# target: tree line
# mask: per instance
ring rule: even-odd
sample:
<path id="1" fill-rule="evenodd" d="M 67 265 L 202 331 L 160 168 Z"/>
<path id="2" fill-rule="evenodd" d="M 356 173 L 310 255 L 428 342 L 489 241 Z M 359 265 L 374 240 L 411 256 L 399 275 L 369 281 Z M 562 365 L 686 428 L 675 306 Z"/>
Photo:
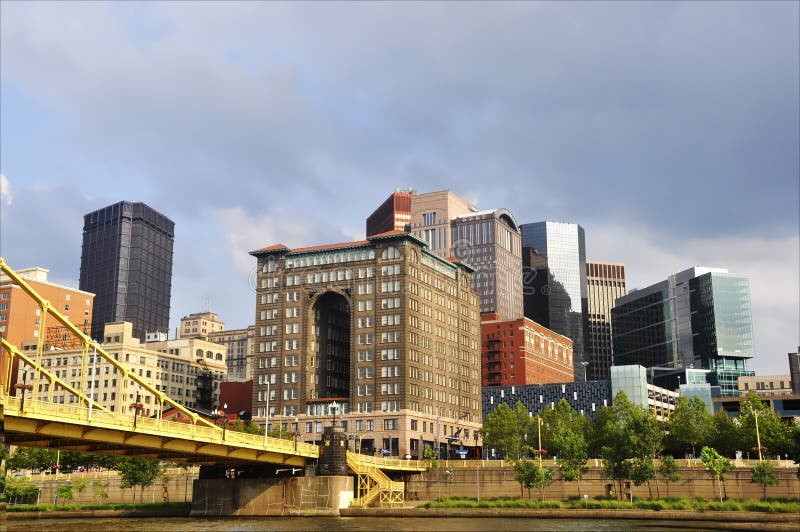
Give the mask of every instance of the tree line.
<path id="1" fill-rule="evenodd" d="M 623 392 L 619 392 L 610 406 L 600 408 L 593 419 L 576 412 L 564 398 L 552 408 L 533 416 L 520 401 L 513 408 L 501 403 L 485 420 L 481 430 L 485 448 L 495 448 L 514 466 L 515 478 L 522 487 L 543 489 L 553 478 L 553 468 L 542 467 L 541 455 L 558 456 L 557 464 L 565 481 L 577 481 L 578 491 L 590 457 L 602 459 L 604 474 L 616 483 L 618 498 L 623 492 L 623 482 L 630 481 L 639 486 L 659 476 L 668 483 L 678 480 L 678 468 L 674 458 L 699 457 L 719 483 L 721 498 L 725 473 L 732 469 L 730 459 L 740 450 L 745 457 L 786 457 L 800 463 L 800 426 L 797 422 L 785 423 L 752 392 L 741 401 L 739 415 L 731 418 L 723 409 L 713 415 L 708 412 L 703 401 L 698 398 L 679 397 L 668 420 L 662 423 L 648 410 L 630 402 Z M 762 462 L 753 470 L 753 481 L 765 487 L 778 482 L 770 462 Z"/>

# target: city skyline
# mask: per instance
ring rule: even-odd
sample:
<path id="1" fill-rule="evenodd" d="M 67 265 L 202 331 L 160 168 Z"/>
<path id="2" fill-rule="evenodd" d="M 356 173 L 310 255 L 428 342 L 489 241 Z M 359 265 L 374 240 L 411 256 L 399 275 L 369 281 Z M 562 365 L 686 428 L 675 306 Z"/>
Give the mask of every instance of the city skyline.
<path id="1" fill-rule="evenodd" d="M 786 373 L 786 354 L 798 345 L 798 29 L 797 3 L 715 3 L 711 4 L 547 4 L 315 5 L 247 4 L 223 5 L 2 3 L 1 32 L 0 252 L 13 268 L 48 267 L 53 282 L 78 287 L 82 215 L 120 200 L 144 202 L 176 222 L 171 331 L 182 316 L 203 310 L 206 297 L 229 328 L 243 328 L 255 321 L 249 280 L 256 263 L 246 252 L 279 241 L 291 247 L 363 239 L 365 218 L 395 189 L 413 186 L 422 192 L 450 189 L 483 208 L 508 208 L 522 224 L 554 219 L 579 224 L 586 229 L 587 259 L 626 263 L 629 288 L 642 288 L 696 264 L 726 268 L 750 277 L 756 354 L 751 367 L 759 374 Z"/>

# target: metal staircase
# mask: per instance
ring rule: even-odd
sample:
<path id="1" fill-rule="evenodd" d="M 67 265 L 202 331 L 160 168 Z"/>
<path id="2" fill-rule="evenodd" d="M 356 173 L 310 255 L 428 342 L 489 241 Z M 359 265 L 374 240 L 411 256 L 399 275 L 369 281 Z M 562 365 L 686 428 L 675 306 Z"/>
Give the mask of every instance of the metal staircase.
<path id="1" fill-rule="evenodd" d="M 353 507 L 366 507 L 371 505 L 382 506 L 394 506 L 403 505 L 404 499 L 405 483 L 391 480 L 380 468 L 373 464 L 360 460 L 358 454 L 347 452 L 347 466 L 356 474 L 358 483 L 356 496 L 352 503 Z"/>

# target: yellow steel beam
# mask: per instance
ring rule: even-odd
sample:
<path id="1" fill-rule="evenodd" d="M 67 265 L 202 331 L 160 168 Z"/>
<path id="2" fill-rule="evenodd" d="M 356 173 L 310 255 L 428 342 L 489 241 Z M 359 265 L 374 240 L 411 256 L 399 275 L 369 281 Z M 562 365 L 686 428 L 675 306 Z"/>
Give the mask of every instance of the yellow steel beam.
<path id="1" fill-rule="evenodd" d="M 40 321 L 40 325 L 44 324 L 45 314 L 50 314 L 69 331 L 81 340 L 86 352 L 90 346 L 104 359 L 117 368 L 122 375 L 123 383 L 127 383 L 129 378 L 155 397 L 158 402 L 168 404 L 184 414 L 190 419 L 194 425 L 201 424 L 219 431 L 223 430 L 210 421 L 188 410 L 159 390 L 120 363 L 87 335 L 74 325 L 58 311 L 52 307 L 48 301 L 43 298 L 0 257 L 0 270 L 10 277 L 13 283 L 20 287 L 33 299 L 37 302 L 43 311 Z M 37 349 L 37 362 L 35 366 L 41 369 L 41 347 L 43 335 L 40 331 L 39 336 L 40 340 Z M 75 395 L 87 400 L 84 394 L 74 391 Z M 3 339 L 3 346 L 11 345 Z M 95 407 L 100 406 L 95 403 Z"/>

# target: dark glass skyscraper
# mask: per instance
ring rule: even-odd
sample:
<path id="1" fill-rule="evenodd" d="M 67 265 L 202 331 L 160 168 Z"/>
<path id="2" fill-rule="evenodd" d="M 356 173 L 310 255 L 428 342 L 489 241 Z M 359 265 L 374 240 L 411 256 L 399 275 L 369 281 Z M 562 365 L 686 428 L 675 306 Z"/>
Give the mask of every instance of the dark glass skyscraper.
<path id="1" fill-rule="evenodd" d="M 133 322 L 133 337 L 144 339 L 147 332 L 168 332 L 174 235 L 174 222 L 143 203 L 133 203 L 123 201 L 85 215 L 84 222 L 79 289 L 95 293 L 92 327 L 92 337 L 102 339 L 104 324 L 123 320 Z"/>
<path id="2" fill-rule="evenodd" d="M 583 376 L 585 318 L 588 311 L 588 290 L 586 272 L 585 233 L 581 226 L 573 223 L 551 222 L 540 222 L 521 225 L 523 250 L 523 300 L 525 316 L 560 334 L 572 339 L 575 376 Z"/>
<path id="3" fill-rule="evenodd" d="M 727 270 L 695 267 L 676 274 L 661 282 L 619 298 L 611 311 L 615 365 L 639 364 L 652 369 L 651 374 L 658 385 L 674 387 L 679 383 L 676 377 L 688 368 L 709 370 L 708 376 L 710 384 L 720 386 L 722 395 L 738 395 L 738 377 L 755 374 L 747 369 L 746 360 L 755 356 L 748 279 L 745 275 L 727 273 Z"/>

